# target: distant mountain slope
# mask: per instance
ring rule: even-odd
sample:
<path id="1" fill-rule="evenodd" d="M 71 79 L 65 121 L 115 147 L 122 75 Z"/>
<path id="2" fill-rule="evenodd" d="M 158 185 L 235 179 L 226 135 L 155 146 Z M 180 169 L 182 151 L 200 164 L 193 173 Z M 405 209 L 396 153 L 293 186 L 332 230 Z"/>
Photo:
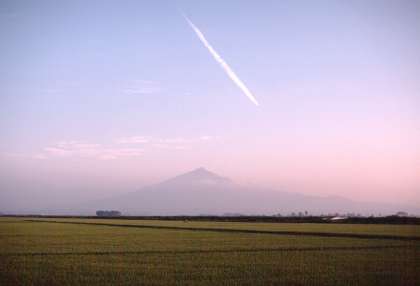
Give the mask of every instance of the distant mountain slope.
<path id="1" fill-rule="evenodd" d="M 283 192 L 259 188 L 251 188 L 235 184 L 229 179 L 218 175 L 203 168 L 199 168 L 192 171 L 167 180 L 161 183 L 144 188 L 138 191 L 112 198 L 103 200 L 91 204 L 84 211 L 93 212 L 98 209 L 115 209 L 130 215 L 197 215 L 204 214 L 221 215 L 227 213 L 256 214 L 288 214 L 292 212 L 307 211 L 312 214 L 331 213 L 345 213 L 349 212 L 365 214 L 392 214 L 400 210 L 416 213 L 416 209 L 403 206 L 397 206 L 375 203 L 362 203 L 339 197 L 321 197 L 311 196 L 295 193 Z"/>

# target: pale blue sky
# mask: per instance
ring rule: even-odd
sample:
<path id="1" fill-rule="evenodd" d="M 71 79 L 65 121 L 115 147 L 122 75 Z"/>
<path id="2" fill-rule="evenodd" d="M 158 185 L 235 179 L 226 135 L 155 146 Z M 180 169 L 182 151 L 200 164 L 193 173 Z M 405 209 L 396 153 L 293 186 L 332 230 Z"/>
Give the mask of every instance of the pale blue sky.
<path id="1" fill-rule="evenodd" d="M 128 189 L 202 165 L 243 182 L 255 182 L 292 188 L 298 177 L 303 181 L 300 191 L 353 196 L 351 184 L 356 184 L 361 193 L 356 198 L 372 200 L 385 185 L 389 189 L 384 199 L 420 202 L 418 192 L 419 178 L 415 174 L 419 170 L 420 114 L 420 1 L 13 1 L 1 0 L 0 5 L 0 152 L 3 157 L 3 177 L 9 180 L 4 186 L 11 186 L 14 179 L 22 190 L 31 183 L 26 174 L 43 167 L 47 173 L 62 166 L 62 182 L 74 181 L 66 176 L 73 167 L 68 157 L 58 158 L 50 151 L 64 141 L 101 145 L 86 157 L 113 153 L 118 159 L 101 161 L 99 165 L 109 165 L 103 176 L 116 173 L 112 165 L 127 170 L 137 169 L 129 178 L 122 176 L 107 192 L 122 191 L 120 183 L 130 181 L 123 189 Z M 260 108 L 253 105 L 230 80 L 206 50 L 181 15 L 183 10 L 249 88 L 260 103 Z M 146 136 L 149 144 L 130 146 L 131 151 L 123 151 L 116 140 L 134 136 Z M 369 166 L 373 174 L 361 179 L 340 165 L 343 161 L 346 166 Z M 101 188 L 92 177 L 87 176 L 92 194 L 101 193 Z M 48 191 L 60 184 L 37 178 Z M 325 178 L 329 177 L 341 188 L 325 187 Z M 377 183 L 392 172 L 391 182 Z M 130 154 L 141 150 L 145 155 L 130 158 Z M 177 146 L 158 148 L 166 141 Z M 373 187 L 377 190 L 370 195 L 363 191 Z M 389 166 L 384 170 L 377 170 L 376 164 Z M 17 188 L 4 187 L 8 193 Z M 329 157 L 330 165 L 321 164 Z M 373 157 L 372 151 L 382 150 Z M 392 171 L 397 165 L 400 173 Z M 212 139 L 201 140 L 204 135 Z M 157 166 L 149 169 L 151 162 Z"/>

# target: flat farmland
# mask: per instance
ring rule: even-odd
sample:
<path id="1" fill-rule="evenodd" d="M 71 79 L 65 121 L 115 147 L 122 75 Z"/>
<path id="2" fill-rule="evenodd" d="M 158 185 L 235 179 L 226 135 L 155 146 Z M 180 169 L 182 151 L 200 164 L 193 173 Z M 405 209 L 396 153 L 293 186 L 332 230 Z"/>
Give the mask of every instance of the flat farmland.
<path id="1" fill-rule="evenodd" d="M 401 225 L 302 224 L 209 222 L 146 220 L 1 218 L 0 219 L 0 285 L 420 285 L 420 274 L 418 270 L 420 255 L 419 226 Z"/>

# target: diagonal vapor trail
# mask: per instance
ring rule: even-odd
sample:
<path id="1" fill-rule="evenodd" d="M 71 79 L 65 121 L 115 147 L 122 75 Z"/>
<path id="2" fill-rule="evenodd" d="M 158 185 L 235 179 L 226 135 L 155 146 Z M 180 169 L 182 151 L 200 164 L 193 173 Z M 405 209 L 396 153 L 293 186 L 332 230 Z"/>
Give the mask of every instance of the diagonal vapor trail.
<path id="1" fill-rule="evenodd" d="M 202 32 L 193 24 L 187 16 L 183 15 L 186 20 L 196 34 L 200 40 L 208 50 L 213 57 L 220 65 L 229 77 L 255 105 L 258 106 L 259 104 L 256 99 L 251 92 L 230 67 L 210 44 L 206 39 Z"/>

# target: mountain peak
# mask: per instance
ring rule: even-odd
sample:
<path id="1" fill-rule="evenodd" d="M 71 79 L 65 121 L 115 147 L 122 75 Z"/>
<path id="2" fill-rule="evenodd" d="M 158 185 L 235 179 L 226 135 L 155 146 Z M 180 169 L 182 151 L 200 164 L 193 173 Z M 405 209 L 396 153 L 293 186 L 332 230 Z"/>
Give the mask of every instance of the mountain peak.
<path id="1" fill-rule="evenodd" d="M 186 174 L 190 173 L 203 174 L 209 175 L 209 174 L 213 175 L 217 175 L 204 168 L 205 167 L 200 167 L 198 168 L 197 168 L 191 171 L 186 173 Z"/>
<path id="2" fill-rule="evenodd" d="M 185 184 L 209 184 L 230 183 L 230 179 L 220 176 L 210 171 L 203 167 L 199 167 L 191 171 L 177 176 L 173 178 L 166 181 L 167 182 Z"/>

